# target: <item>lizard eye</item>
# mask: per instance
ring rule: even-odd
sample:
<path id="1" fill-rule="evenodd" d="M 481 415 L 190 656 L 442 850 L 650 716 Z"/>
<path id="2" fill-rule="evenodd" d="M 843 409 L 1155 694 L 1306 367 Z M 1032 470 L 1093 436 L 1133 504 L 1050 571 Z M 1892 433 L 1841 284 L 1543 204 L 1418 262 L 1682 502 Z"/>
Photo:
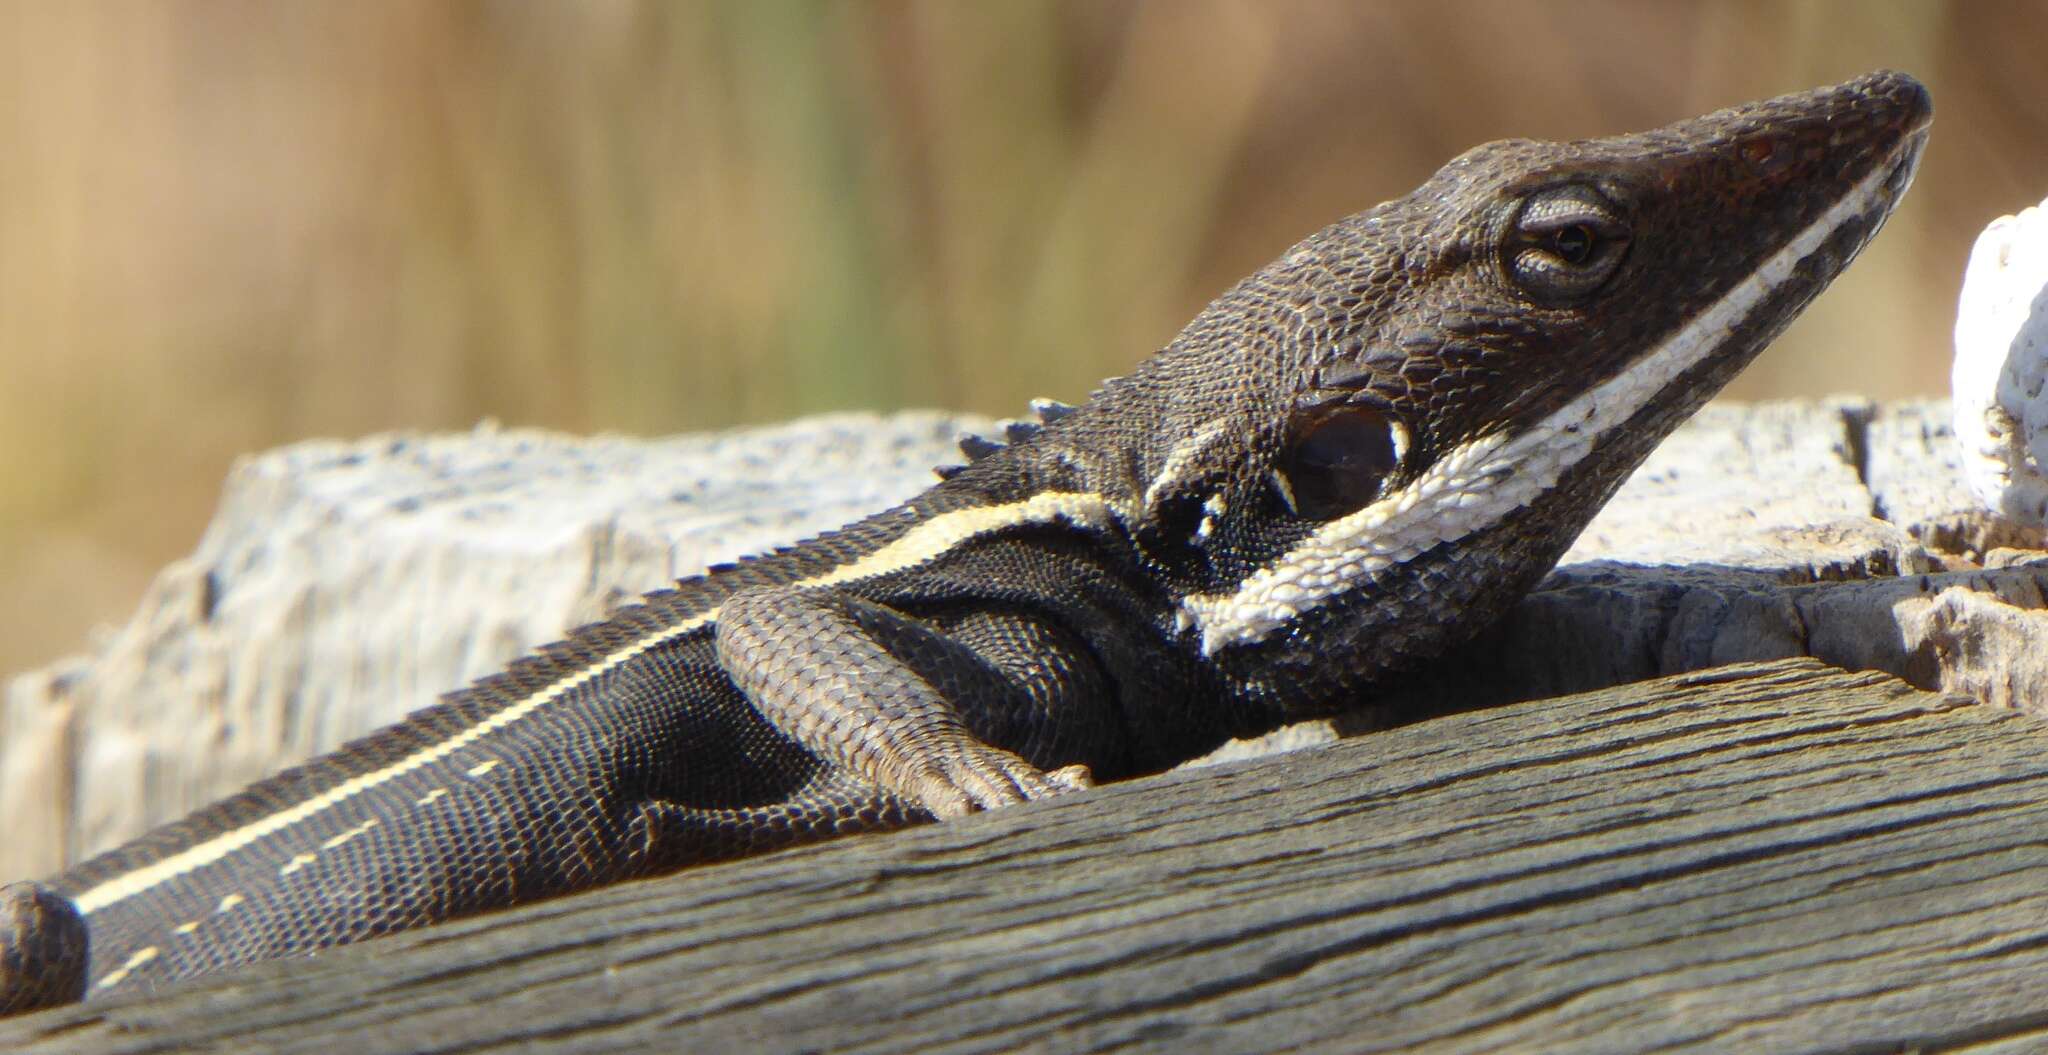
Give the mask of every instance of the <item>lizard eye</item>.
<path id="1" fill-rule="evenodd" d="M 1300 419 L 1270 476 L 1275 493 L 1299 516 L 1313 520 L 1330 520 L 1356 511 L 1379 497 L 1386 479 L 1396 470 L 1411 443 L 1406 425 L 1375 406 L 1340 405 Z"/>
<path id="2" fill-rule="evenodd" d="M 1582 266 L 1590 260 L 1597 248 L 1598 236 L 1588 226 L 1581 224 L 1563 228 L 1553 234 L 1550 247 L 1554 255 L 1573 266 Z"/>
<path id="3" fill-rule="evenodd" d="M 1506 269 L 1513 281 L 1540 304 L 1561 305 L 1597 292 L 1618 270 L 1630 242 L 1630 232 L 1618 207 L 1590 187 L 1566 186 L 1539 192 L 1526 201 L 1507 242 Z"/>

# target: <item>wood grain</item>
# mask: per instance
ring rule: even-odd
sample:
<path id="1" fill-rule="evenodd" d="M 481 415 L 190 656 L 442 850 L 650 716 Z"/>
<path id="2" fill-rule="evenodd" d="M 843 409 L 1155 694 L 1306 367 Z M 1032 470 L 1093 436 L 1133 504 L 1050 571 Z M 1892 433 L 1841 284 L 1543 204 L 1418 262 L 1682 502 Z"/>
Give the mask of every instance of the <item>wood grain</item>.
<path id="1" fill-rule="evenodd" d="M 636 597 L 714 563 L 790 543 L 892 504 L 924 488 L 958 432 L 985 422 L 929 413 L 830 415 L 773 427 L 657 439 L 564 435 L 489 427 L 451 435 L 392 434 L 347 441 L 314 441 L 250 456 L 229 475 L 217 516 L 193 554 L 164 568 L 127 625 L 90 643 L 91 653 L 10 680 L 0 706 L 0 814 L 9 820 L 0 848 L 0 880 L 48 874 L 391 722 Z"/>
<path id="2" fill-rule="evenodd" d="M 133 1053 L 209 1049 L 310 1052 L 658 1050 L 1574 1052 L 2027 1051 L 2048 1043 L 2048 731 L 2037 719 L 1802 660 L 1731 667 L 1589 694 L 1441 717 L 1318 749 L 1123 784 L 1063 800 L 698 870 L 201 981 L 146 1000 L 72 1008 L 0 1024 L 0 1051 Z"/>
<path id="3" fill-rule="evenodd" d="M 831 527 L 904 497 L 930 482 L 929 465 L 957 459 L 953 436 L 989 423 L 930 414 L 831 416 L 760 430 L 649 440 L 498 430 L 311 442 L 250 457 L 228 479 L 218 516 L 193 556 L 166 567 L 127 625 L 93 643 L 91 654 L 13 679 L 0 706 L 0 813 L 10 824 L 0 848 L 0 879 L 47 874 L 383 725 L 673 577 Z M 1944 552 L 2041 545 L 1971 514 L 1939 403 L 1824 402 L 1710 405 L 1657 450 L 1579 540 L 1560 570 L 1499 633 L 1442 669 L 1461 679 L 1370 702 L 1402 711 L 1416 698 L 1476 704 L 1578 691 L 1738 660 L 1816 654 L 1846 667 L 1887 669 L 1925 687 L 1972 692 L 2016 706 L 2048 706 L 2026 691 L 2048 678 L 2002 677 L 2031 656 L 2048 656 L 2048 622 L 2026 572 L 1970 577 L 1981 561 Z M 1833 595 L 1838 583 L 1881 582 L 1878 593 Z M 1276 742 L 1328 739 L 1328 727 L 1309 727 Z M 1896 597 L 1932 574 L 1925 597 Z"/>

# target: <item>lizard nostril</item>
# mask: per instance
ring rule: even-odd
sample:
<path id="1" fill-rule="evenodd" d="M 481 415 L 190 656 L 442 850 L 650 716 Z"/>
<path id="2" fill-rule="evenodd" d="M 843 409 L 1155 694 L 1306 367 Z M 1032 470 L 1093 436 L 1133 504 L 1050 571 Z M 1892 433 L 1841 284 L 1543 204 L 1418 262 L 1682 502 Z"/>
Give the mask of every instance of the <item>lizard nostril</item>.
<path id="1" fill-rule="evenodd" d="M 1743 142 L 1738 152 L 1745 163 L 1759 175 L 1772 175 L 1789 166 L 1797 152 L 1783 148 L 1784 144 L 1772 137 L 1760 137 Z"/>

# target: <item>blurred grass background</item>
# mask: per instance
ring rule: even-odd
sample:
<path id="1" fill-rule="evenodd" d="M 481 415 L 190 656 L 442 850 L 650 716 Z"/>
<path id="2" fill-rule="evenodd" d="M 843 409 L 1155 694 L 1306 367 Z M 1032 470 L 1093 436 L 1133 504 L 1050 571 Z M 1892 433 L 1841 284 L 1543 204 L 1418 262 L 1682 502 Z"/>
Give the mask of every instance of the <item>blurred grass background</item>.
<path id="1" fill-rule="evenodd" d="M 1009 414 L 1034 394 L 1074 398 L 1167 340 L 1207 299 L 1320 225 L 1405 191 L 1466 146 L 1507 135 L 1572 139 L 1649 127 L 1709 109 L 1895 65 L 1930 83 L 1940 116 L 1916 194 L 1855 271 L 1737 385 L 1738 396 L 1938 394 L 1945 386 L 1953 298 L 1969 242 L 1985 222 L 2048 194 L 2048 7 L 2041 3 L 1707 2 L 1242 2 L 510 3 L 0 0 L 0 636 L 0 671 L 21 669 L 81 646 L 91 625 L 123 619 L 152 571 L 194 543 L 235 455 L 311 436 L 504 423 L 651 433 L 702 429 L 837 408 L 937 406 Z"/>

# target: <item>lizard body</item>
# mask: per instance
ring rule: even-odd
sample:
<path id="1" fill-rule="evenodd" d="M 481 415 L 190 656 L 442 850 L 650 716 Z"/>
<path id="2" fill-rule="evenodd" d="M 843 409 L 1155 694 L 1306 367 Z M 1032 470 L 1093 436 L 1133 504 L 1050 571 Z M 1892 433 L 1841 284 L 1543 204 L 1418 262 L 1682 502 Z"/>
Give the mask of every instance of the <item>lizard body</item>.
<path id="1" fill-rule="evenodd" d="M 0 1013 L 110 994 L 794 842 L 966 813 L 1168 768 L 1225 740 L 1335 709 L 1378 682 L 1472 636 L 1535 584 L 1648 451 L 1753 358 L 1873 236 L 1912 178 L 1932 109 L 1923 88 L 1902 74 L 1878 73 L 1838 86 L 1719 112 L 1648 133 L 1563 144 L 1507 140 L 1468 151 L 1415 191 L 1318 232 L 1213 302 L 1167 347 L 1075 408 L 1045 403 L 1002 442 L 964 443 L 971 460 L 907 503 L 801 544 L 680 582 L 411 717 L 43 882 L 0 890 Z"/>

